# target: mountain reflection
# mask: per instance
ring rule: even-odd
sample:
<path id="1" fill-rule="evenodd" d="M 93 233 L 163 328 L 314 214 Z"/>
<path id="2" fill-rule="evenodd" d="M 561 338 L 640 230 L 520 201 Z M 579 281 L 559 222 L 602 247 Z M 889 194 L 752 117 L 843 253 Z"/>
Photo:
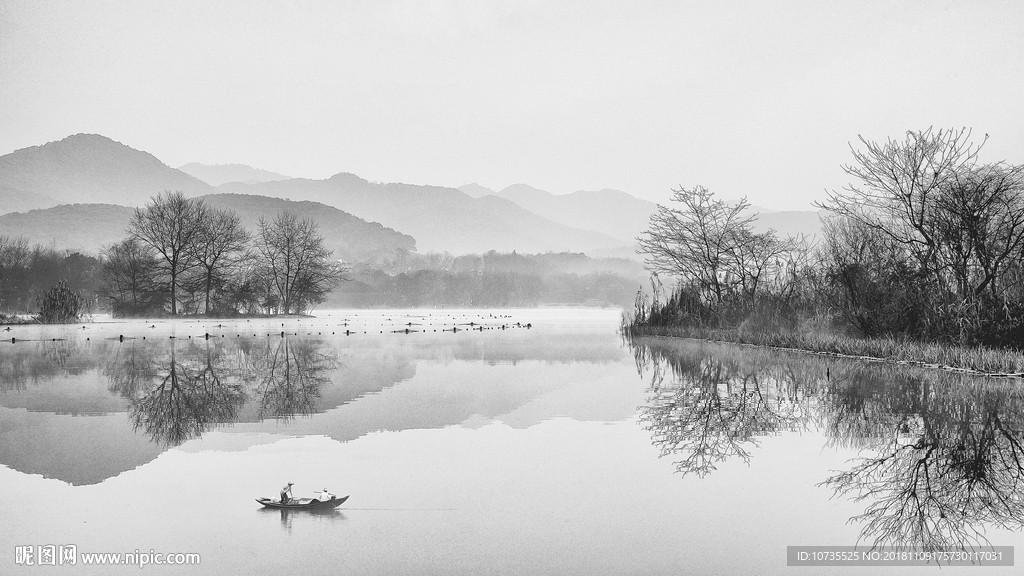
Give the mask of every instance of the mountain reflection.
<path id="1" fill-rule="evenodd" d="M 862 523 L 862 538 L 872 539 L 876 546 L 913 546 L 931 549 L 985 544 L 984 529 L 994 527 L 1018 530 L 1024 527 L 1024 398 L 1019 383 L 967 376 L 949 372 L 840 360 L 705 343 L 677 343 L 642 339 L 629 342 L 641 376 L 650 376 L 649 399 L 641 409 L 641 421 L 663 456 L 677 457 L 676 468 L 683 475 L 707 476 L 726 460 L 748 461 L 759 437 L 814 428 L 823 432 L 833 446 L 860 448 L 861 454 L 849 468 L 821 481 L 837 494 L 865 504 L 864 512 L 852 519 Z"/>
<path id="2" fill-rule="evenodd" d="M 287 337 L 272 342 L 192 341 L 186 344 L 172 341 L 160 346 L 127 343 L 118 347 L 102 370 L 109 381 L 109 390 L 128 400 L 128 414 L 135 430 L 144 432 L 161 445 L 174 446 L 198 437 L 220 424 L 235 422 L 244 406 L 251 400 L 258 405 L 258 418 L 287 418 L 315 413 L 322 386 L 329 381 L 328 373 L 337 366 L 332 356 L 323 351 L 323 343 L 316 340 L 290 341 Z"/>

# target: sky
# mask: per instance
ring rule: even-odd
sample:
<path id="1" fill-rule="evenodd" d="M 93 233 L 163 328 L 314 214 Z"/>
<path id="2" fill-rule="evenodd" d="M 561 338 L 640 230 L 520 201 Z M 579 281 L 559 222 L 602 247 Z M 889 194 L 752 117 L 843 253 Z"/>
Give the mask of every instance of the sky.
<path id="1" fill-rule="evenodd" d="M 988 134 L 981 160 L 1024 163 L 1024 1 L 749 2 L 496 0 L 370 1 L 92 1 L 4 0 L 0 5 L 0 154 L 82 133 L 97 133 L 153 154 L 168 165 L 241 163 L 298 177 L 321 178 L 348 171 L 372 181 L 455 186 L 475 182 L 495 190 L 521 182 L 556 194 L 611 188 L 665 204 L 673 188 L 703 185 L 722 198 L 742 197 L 767 208 L 801 210 L 851 181 L 842 169 L 861 136 L 869 140 L 902 139 L 907 130 L 971 127 L 978 143 Z"/>

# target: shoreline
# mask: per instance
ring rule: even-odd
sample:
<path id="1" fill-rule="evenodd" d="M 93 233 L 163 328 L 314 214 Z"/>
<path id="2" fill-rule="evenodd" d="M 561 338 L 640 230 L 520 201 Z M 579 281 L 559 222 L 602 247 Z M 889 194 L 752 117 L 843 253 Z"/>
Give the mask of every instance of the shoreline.
<path id="1" fill-rule="evenodd" d="M 735 330 L 715 330 L 684 327 L 631 327 L 625 324 L 620 327 L 620 332 L 624 337 L 677 339 L 730 344 L 790 352 L 809 353 L 821 356 L 927 368 L 978 376 L 1019 380 L 1024 379 L 1024 354 L 1017 352 L 991 349 L 982 347 L 969 347 L 918 342 L 830 336 L 813 344 L 805 336 L 779 334 L 741 335 Z M 883 356 L 857 353 L 850 348 L 859 348 L 891 349 L 897 354 Z M 781 345 L 783 340 L 798 344 L 802 342 L 807 346 Z M 965 362 L 950 362 L 958 353 Z M 935 355 L 945 360 L 940 362 Z M 831 346 L 838 349 L 825 349 Z"/>

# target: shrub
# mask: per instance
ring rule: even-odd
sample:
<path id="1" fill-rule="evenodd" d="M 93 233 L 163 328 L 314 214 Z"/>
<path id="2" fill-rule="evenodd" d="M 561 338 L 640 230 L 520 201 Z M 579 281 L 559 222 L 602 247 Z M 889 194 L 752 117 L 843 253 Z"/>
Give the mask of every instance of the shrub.
<path id="1" fill-rule="evenodd" d="M 84 301 L 80 294 L 68 288 L 66 281 L 61 280 L 41 297 L 39 301 L 40 309 L 39 320 L 43 323 L 69 323 L 77 321 L 81 316 L 84 310 Z"/>

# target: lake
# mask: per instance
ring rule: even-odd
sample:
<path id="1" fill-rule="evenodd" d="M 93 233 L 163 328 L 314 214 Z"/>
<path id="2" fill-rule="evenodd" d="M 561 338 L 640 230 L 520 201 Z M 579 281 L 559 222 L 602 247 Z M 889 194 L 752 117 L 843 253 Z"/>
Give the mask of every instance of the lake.
<path id="1" fill-rule="evenodd" d="M 145 572 L 233 574 L 506 574 L 975 573 L 980 567 L 787 567 L 787 546 L 968 545 L 1022 546 L 1024 399 L 1020 382 L 720 344 L 664 339 L 625 342 L 617 333 L 617 309 L 330 311 L 295 319 L 97 322 L 76 326 L 13 326 L 0 343 L 0 494 L 5 529 L 0 534 L 0 573 L 112 574 L 140 568 L 84 565 L 85 553 L 156 554 L 199 554 L 200 565 L 145 566 Z M 291 480 L 296 496 L 311 497 L 322 488 L 351 498 L 334 512 L 264 510 L 254 498 L 276 495 Z M 74 545 L 75 566 L 29 567 L 26 561 L 60 560 L 61 546 Z M 1013 567 L 985 567 L 984 574 L 1014 573 Z"/>

